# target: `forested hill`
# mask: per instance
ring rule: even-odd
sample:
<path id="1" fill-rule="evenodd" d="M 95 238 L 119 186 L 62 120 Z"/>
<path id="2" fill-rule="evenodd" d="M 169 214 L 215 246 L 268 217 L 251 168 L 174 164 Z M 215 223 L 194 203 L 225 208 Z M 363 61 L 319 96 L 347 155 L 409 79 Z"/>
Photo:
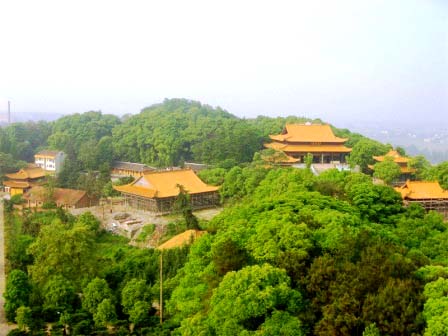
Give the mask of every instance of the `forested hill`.
<path id="1" fill-rule="evenodd" d="M 263 144 L 267 139 L 267 134 L 278 133 L 284 126 L 285 122 L 303 122 L 312 120 L 304 118 L 291 117 L 287 118 L 275 118 L 260 117 L 256 119 L 241 119 L 219 108 L 215 108 L 195 102 L 181 99 L 172 99 L 160 104 L 143 109 L 141 113 L 131 117 L 113 129 L 113 136 L 115 147 L 115 155 L 123 160 L 147 163 L 158 166 L 168 166 L 181 164 L 185 161 L 191 161 L 212 164 L 216 164 L 225 162 L 229 165 L 251 161 L 255 152 L 261 149 Z"/>
<path id="2" fill-rule="evenodd" d="M 260 139 L 257 135 L 256 130 L 247 121 L 242 120 L 219 108 L 214 109 L 209 106 L 194 102 L 177 100 L 167 100 L 163 103 L 143 109 L 141 113 L 131 117 L 112 130 L 115 149 L 115 155 L 123 160 L 137 162 L 143 162 L 158 166 L 167 166 L 178 165 L 185 161 L 191 161 L 209 163 L 217 163 L 231 158 L 235 163 L 250 161 L 254 152 L 260 147 Z"/>
<path id="3" fill-rule="evenodd" d="M 209 164 L 219 167 L 228 168 L 241 164 L 252 162 L 255 153 L 263 149 L 263 144 L 269 141 L 269 134 L 280 133 L 286 123 L 302 123 L 306 122 L 323 123 L 319 118 L 313 120 L 297 116 L 271 118 L 264 116 L 251 119 L 241 119 L 222 109 L 184 99 L 167 99 L 162 103 L 145 108 L 137 115 L 127 115 L 122 118 L 93 111 L 65 116 L 53 122 L 38 122 L 16 123 L 0 129 L 0 175 L 13 171 L 33 161 L 33 155 L 41 149 L 53 149 L 62 150 L 68 155 L 59 179 L 59 186 L 85 189 L 91 188 L 93 184 L 93 176 L 82 176 L 81 172 L 100 171 L 106 178 L 112 161 L 116 160 L 138 162 L 157 167 L 182 166 L 184 162 L 195 162 Z M 374 163 L 372 156 L 384 154 L 393 147 L 370 139 L 346 129 L 333 128 L 335 135 L 349 139 L 346 144 L 353 149 L 349 159 L 351 164 L 360 166 L 365 172 L 368 165 Z M 448 171 L 448 163 L 442 163 L 431 172 L 423 175 L 428 178 L 438 178 L 448 188 L 448 178 L 444 178 L 444 172 Z M 430 166 L 424 157 L 418 157 L 414 165 L 422 171 L 429 171 Z"/>
<path id="4" fill-rule="evenodd" d="M 32 161 L 34 153 L 43 148 L 48 148 L 62 150 L 78 160 L 81 169 L 98 169 L 101 164 L 115 159 L 143 163 L 160 167 L 180 165 L 185 161 L 189 161 L 216 164 L 226 161 L 228 165 L 251 161 L 255 152 L 261 149 L 269 134 L 280 132 L 286 122 L 305 122 L 314 120 L 298 117 L 277 118 L 261 117 L 253 119 L 241 119 L 218 107 L 216 108 L 193 101 L 182 99 L 171 99 L 143 109 L 139 114 L 126 116 L 121 119 L 115 116 L 93 111 L 65 116 L 53 122 L 37 122 L 15 123 L 0 129 L 0 153 L 10 154 L 14 160 Z M 350 133 L 344 132 L 344 136 Z"/>

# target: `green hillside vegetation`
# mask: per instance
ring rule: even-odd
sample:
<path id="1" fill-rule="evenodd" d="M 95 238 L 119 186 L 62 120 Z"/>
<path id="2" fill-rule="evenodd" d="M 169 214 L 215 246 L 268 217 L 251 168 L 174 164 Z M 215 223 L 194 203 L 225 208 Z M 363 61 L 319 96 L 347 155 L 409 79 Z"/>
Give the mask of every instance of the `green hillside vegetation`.
<path id="1" fill-rule="evenodd" d="M 67 161 L 56 182 L 59 186 L 82 188 L 99 195 L 108 196 L 112 194 L 109 170 L 112 160 L 134 161 L 160 167 L 182 164 L 188 160 L 212 165 L 198 174 L 205 182 L 219 186 L 224 210 L 210 221 L 199 221 L 186 210 L 182 219 L 168 225 L 168 235 L 174 234 L 175 228 L 198 227 L 208 232 L 188 247 L 163 251 L 164 302 L 163 325 L 159 322 L 160 252 L 154 249 L 142 249 L 128 245 L 128 239 L 105 232 L 96 218 L 89 213 L 76 217 L 58 208 L 40 212 L 17 212 L 13 206 L 20 196 L 5 202 L 5 235 L 8 278 L 5 295 L 6 318 L 20 327 L 10 335 L 42 335 L 51 324 L 51 335 L 182 335 L 447 335 L 448 301 L 448 224 L 439 213 L 425 211 L 418 204 L 403 208 L 401 196 L 390 187 L 372 183 L 372 177 L 364 173 L 373 162 L 372 156 L 385 154 L 391 147 L 343 129 L 333 129 L 338 136 L 348 138 L 348 146 L 353 148 L 349 163 L 360 166 L 362 172 L 356 173 L 329 170 L 316 177 L 309 169 L 268 167 L 262 159 L 263 145 L 271 134 L 279 133 L 287 122 L 305 122 L 310 120 L 298 117 L 241 119 L 221 109 L 182 99 L 173 99 L 144 109 L 139 114 L 121 119 L 96 111 L 64 117 L 54 122 L 14 124 L 0 129 L 0 173 L 7 173 L 32 160 L 33 153 L 43 148 L 61 149 L 67 153 Z M 422 179 L 436 179 L 448 189 L 448 162 L 433 167 L 422 157 L 415 157 L 410 164 Z M 386 162 L 377 171 L 386 182 L 397 174 L 395 167 Z M 140 239 L 151 235 L 156 229 L 152 226 Z"/>
<path id="2" fill-rule="evenodd" d="M 438 213 L 426 214 L 420 206 L 402 207 L 401 196 L 390 187 L 372 184 L 370 177 L 360 173 L 343 173 L 332 169 L 316 178 L 308 170 L 259 168 L 254 164 L 242 169 L 232 168 L 223 179 L 228 192 L 234 188 L 236 202 L 212 220 L 201 225 L 210 232 L 193 244 L 190 251 L 173 249 L 164 256 L 164 296 L 166 300 L 165 321 L 161 328 L 153 304 L 158 302 L 159 253 L 150 249 L 142 250 L 128 246 L 126 240 L 98 230 L 98 221 L 88 213 L 76 218 L 60 210 L 19 216 L 8 213 L 8 247 L 9 273 L 6 295 L 7 316 L 11 321 L 18 318 L 19 307 L 29 307 L 32 319 L 27 326 L 37 331 L 47 322 L 52 322 L 55 328 L 69 328 L 74 335 L 99 334 L 108 327 L 118 334 L 130 334 L 129 327 L 133 322 L 135 335 L 177 334 L 182 335 L 244 335 L 249 334 L 272 335 L 361 335 L 368 330 L 377 330 L 382 335 L 418 335 L 430 330 L 445 330 L 440 315 L 446 314 L 444 280 L 448 281 L 448 225 Z"/>
<path id="3" fill-rule="evenodd" d="M 5 295 L 6 302 L 5 307 L 7 321 L 19 323 L 23 311 L 28 309 L 28 318 L 22 322 L 23 328 L 35 335 L 42 335 L 49 322 L 53 327 L 52 335 L 62 335 L 63 330 L 70 331 L 70 335 L 100 335 L 107 334 L 107 326 L 113 326 L 116 335 L 128 335 L 131 322 L 136 335 L 144 335 L 159 331 L 158 319 L 152 304 L 158 293 L 159 253 L 152 249 L 139 249 L 128 245 L 127 239 L 107 233 L 99 229 L 99 221 L 89 212 L 75 218 L 58 208 L 57 210 L 38 213 L 26 213 L 22 216 L 10 211 L 6 211 L 6 251 L 8 274 Z M 188 249 L 184 248 L 164 252 L 164 274 L 166 281 L 173 277 L 186 260 Z"/>
<path id="4" fill-rule="evenodd" d="M 280 169 L 269 171 L 266 176 L 238 205 L 230 207 L 209 223 L 210 233 L 193 245 L 188 261 L 175 278 L 177 285 L 168 304 L 169 315 L 179 326 L 179 333 L 185 335 L 237 335 L 241 334 L 280 335 L 362 335 L 365 329 L 374 324 L 383 335 L 401 335 L 422 334 L 428 322 L 439 318 L 432 313 L 423 313 L 427 296 L 423 289 L 439 276 L 448 277 L 442 271 L 431 277 L 422 275 L 447 266 L 448 260 L 445 246 L 448 236 L 447 225 L 437 213 L 425 214 L 418 205 L 403 209 L 399 194 L 389 187 L 373 185 L 366 175 L 331 171 L 316 178 L 304 170 Z M 440 291 L 436 299 L 443 300 L 447 292 Z"/>

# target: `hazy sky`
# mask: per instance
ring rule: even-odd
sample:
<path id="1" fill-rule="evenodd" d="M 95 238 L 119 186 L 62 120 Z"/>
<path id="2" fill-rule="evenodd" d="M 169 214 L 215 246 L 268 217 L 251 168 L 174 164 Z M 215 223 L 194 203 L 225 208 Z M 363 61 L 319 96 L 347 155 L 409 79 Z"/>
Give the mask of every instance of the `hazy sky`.
<path id="1" fill-rule="evenodd" d="M 0 110 L 5 110 L 7 98 L 11 100 L 14 113 L 40 112 L 69 113 L 97 110 L 113 114 L 137 113 L 144 107 L 174 97 L 194 99 L 214 106 L 218 105 L 239 116 L 274 115 L 297 115 L 321 118 L 330 121 L 383 119 L 392 121 L 402 118 L 448 123 L 448 0 L 424 0 L 232 1 L 195 0 L 123 1 L 81 0 L 0 1 Z"/>

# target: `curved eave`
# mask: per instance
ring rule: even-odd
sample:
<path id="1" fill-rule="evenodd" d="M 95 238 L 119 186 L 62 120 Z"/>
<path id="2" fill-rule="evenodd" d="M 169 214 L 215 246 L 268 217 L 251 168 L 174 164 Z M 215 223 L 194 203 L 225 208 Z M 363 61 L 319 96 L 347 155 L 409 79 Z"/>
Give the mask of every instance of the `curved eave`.
<path id="1" fill-rule="evenodd" d="M 392 158 L 394 162 L 398 164 L 399 163 L 408 163 L 410 160 L 410 158 L 403 157 L 399 157 L 383 156 L 373 156 L 373 158 L 375 161 L 382 162 L 387 158 Z"/>
<path id="2" fill-rule="evenodd" d="M 122 186 L 113 186 L 114 189 L 124 194 L 132 196 L 139 196 L 147 198 L 164 198 L 177 197 L 179 193 L 161 193 L 157 191 L 149 189 L 144 188 L 136 187 L 132 185 L 126 185 Z M 218 188 L 220 187 L 210 186 L 197 191 L 188 192 L 189 195 L 202 194 L 200 193 L 216 192 L 220 189 Z"/>

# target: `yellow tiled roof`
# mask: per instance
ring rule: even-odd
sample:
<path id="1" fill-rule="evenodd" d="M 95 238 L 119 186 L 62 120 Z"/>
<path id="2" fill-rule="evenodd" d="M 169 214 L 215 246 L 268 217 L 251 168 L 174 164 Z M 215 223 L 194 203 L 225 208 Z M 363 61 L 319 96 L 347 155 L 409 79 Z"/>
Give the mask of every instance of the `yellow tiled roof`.
<path id="1" fill-rule="evenodd" d="M 128 194 L 132 194 L 149 198 L 153 198 L 156 197 L 157 191 L 153 189 L 144 188 L 144 187 L 133 186 L 132 184 L 128 184 L 128 185 L 117 186 L 113 186 L 114 189 L 120 192 L 126 193 Z"/>
<path id="2" fill-rule="evenodd" d="M 385 160 L 385 158 L 393 158 L 394 162 L 397 163 L 408 163 L 411 159 L 407 157 L 405 157 L 401 155 L 395 150 L 390 150 L 388 153 L 383 156 L 373 156 L 373 158 L 377 161 L 381 162 Z"/>
<path id="3" fill-rule="evenodd" d="M 262 155 L 262 159 L 266 162 L 275 163 L 273 162 L 280 163 L 295 163 L 301 160 L 296 158 L 295 158 L 284 153 L 285 157 L 284 159 L 280 159 L 276 157 L 268 156 L 269 155 L 265 156 Z"/>
<path id="4" fill-rule="evenodd" d="M 207 192 L 217 191 L 218 187 L 208 185 L 201 181 L 197 175 L 191 170 L 176 170 L 172 171 L 150 172 L 145 174 L 132 183 L 124 186 L 114 186 L 115 189 L 121 192 L 151 198 L 155 197 L 160 198 L 177 196 L 179 193 L 179 189 L 178 185 L 182 185 L 188 194 L 194 194 Z"/>
<path id="5" fill-rule="evenodd" d="M 276 150 L 280 150 L 287 153 L 289 152 L 312 153 L 347 153 L 351 152 L 351 148 L 348 148 L 341 144 L 339 145 L 295 145 L 283 144 L 276 142 L 263 145 L 267 148 L 271 148 Z"/>
<path id="6" fill-rule="evenodd" d="M 275 135 L 269 135 L 272 140 L 283 142 L 309 142 L 332 143 L 344 143 L 349 139 L 340 138 L 335 136 L 330 126 L 329 125 L 305 124 L 286 124 L 285 128 L 281 134 Z"/>
<path id="7" fill-rule="evenodd" d="M 25 189 L 31 187 L 31 186 L 28 182 L 10 181 L 4 181 L 3 184 L 4 186 L 14 188 L 21 189 Z"/>
<path id="8" fill-rule="evenodd" d="M 403 199 L 419 200 L 430 199 L 448 199 L 448 191 L 443 190 L 438 182 L 416 181 L 407 181 L 404 186 L 395 188 L 395 190 L 401 194 Z"/>
<path id="9" fill-rule="evenodd" d="M 20 169 L 18 172 L 10 174 L 9 174 L 4 175 L 10 179 L 19 180 L 33 179 L 45 177 L 45 173 L 43 169 L 39 167 L 25 167 L 27 168 Z"/>
<path id="10" fill-rule="evenodd" d="M 173 237 L 169 240 L 157 247 L 158 250 L 163 250 L 180 247 L 187 245 L 188 245 L 201 236 L 206 233 L 206 231 L 192 230 L 188 230 L 186 231 Z"/>
<path id="11" fill-rule="evenodd" d="M 276 162 L 287 163 L 295 163 L 301 160 L 296 158 L 295 158 L 288 155 L 286 155 L 286 159 L 284 160 L 280 160 Z"/>

